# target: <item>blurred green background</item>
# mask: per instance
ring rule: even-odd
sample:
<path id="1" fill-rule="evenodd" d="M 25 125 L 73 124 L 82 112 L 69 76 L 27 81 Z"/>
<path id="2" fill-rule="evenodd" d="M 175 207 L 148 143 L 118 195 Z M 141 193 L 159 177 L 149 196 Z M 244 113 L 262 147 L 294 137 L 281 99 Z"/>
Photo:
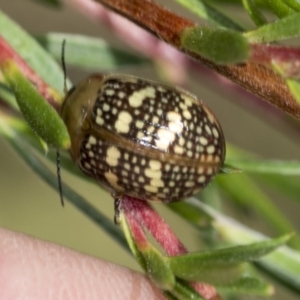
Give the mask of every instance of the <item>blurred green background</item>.
<path id="1" fill-rule="evenodd" d="M 1 167 L 0 172 L 0 226 L 28 234 L 39 238 L 57 243 L 88 254 L 139 270 L 138 266 L 130 254 L 122 249 L 108 236 L 91 221 L 67 202 L 63 209 L 60 205 L 58 191 L 51 189 L 34 174 L 21 160 L 4 140 L 0 138 Z M 269 122 L 264 122 L 265 118 L 254 105 L 247 104 L 239 99 L 240 95 L 232 96 L 225 99 L 222 96 L 222 86 L 213 90 L 198 83 L 194 77 L 187 83 L 187 88 L 197 95 L 214 111 L 222 125 L 227 141 L 242 148 L 252 151 L 266 158 L 293 159 L 299 159 L 300 145 L 297 139 L 289 136 L 288 126 L 284 123 L 284 118 L 279 118 Z M 42 34 L 48 32 L 60 32 L 75 33 L 105 38 L 113 44 L 119 47 L 126 47 L 98 24 L 91 21 L 69 7 L 65 6 L 58 10 L 45 6 L 29 0 L 0 0 L 0 8 L 29 32 L 33 34 Z M 113 219 L 113 202 L 110 196 L 100 188 L 92 184 L 82 182 L 66 172 L 62 171 L 62 177 L 63 181 L 74 187 L 92 203 Z M 155 205 L 190 250 L 200 250 L 201 246 L 197 238 L 197 233 L 187 224 L 181 220 L 162 205 Z M 299 208 L 298 204 L 279 197 L 271 192 L 272 198 L 285 214 L 289 216 L 296 228 L 300 229 L 300 223 L 298 213 Z M 238 215 L 234 215 L 242 221 L 247 221 L 248 225 L 267 234 L 268 230 L 260 221 L 258 217 L 248 218 Z M 122 69 L 121 71 L 145 77 L 155 78 L 155 71 L 153 67 L 149 66 L 138 70 Z M 69 68 L 68 75 L 74 83 L 88 74 Z M 280 290 L 272 299 L 298 299 L 293 294 L 287 291 Z M 54 173 L 56 166 L 50 166 Z M 223 204 L 226 208 L 227 203 L 225 199 Z M 230 214 L 237 213 L 228 209 Z M 164 1 L 169 7 L 170 1 Z M 180 222 L 180 227 L 176 226 Z"/>

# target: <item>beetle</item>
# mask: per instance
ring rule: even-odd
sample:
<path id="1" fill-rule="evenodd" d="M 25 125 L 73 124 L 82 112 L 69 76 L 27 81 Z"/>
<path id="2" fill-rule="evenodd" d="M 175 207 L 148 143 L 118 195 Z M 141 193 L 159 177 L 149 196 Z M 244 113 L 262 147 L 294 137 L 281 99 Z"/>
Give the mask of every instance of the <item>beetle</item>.
<path id="1" fill-rule="evenodd" d="M 181 88 L 167 85 L 128 75 L 114 74 L 108 75 L 92 74 L 80 82 L 67 92 L 61 111 L 61 116 L 67 126 L 71 139 L 71 156 L 74 161 L 84 173 L 98 181 L 101 185 L 113 194 L 125 194 L 140 199 L 167 203 L 181 200 L 195 194 L 206 186 L 219 171 L 224 162 L 226 149 L 224 136 L 219 122 L 207 106 L 194 95 Z"/>

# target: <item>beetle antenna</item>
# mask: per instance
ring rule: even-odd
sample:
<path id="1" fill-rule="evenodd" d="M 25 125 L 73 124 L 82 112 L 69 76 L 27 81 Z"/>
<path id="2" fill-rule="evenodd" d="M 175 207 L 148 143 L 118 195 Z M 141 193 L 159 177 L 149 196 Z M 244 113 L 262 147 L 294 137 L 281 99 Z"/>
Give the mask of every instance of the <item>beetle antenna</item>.
<path id="1" fill-rule="evenodd" d="M 62 43 L 61 61 L 61 62 L 63 70 L 64 78 L 64 94 L 66 95 L 68 91 L 67 88 L 67 75 L 66 71 L 65 56 L 65 50 L 66 40 L 64 39 Z"/>
<path id="2" fill-rule="evenodd" d="M 61 175 L 60 169 L 61 171 L 60 164 L 60 153 L 59 149 L 57 149 L 56 153 L 56 157 L 57 173 L 58 185 L 59 193 L 60 197 L 61 205 L 64 206 L 64 202 L 62 186 Z"/>
<path id="3" fill-rule="evenodd" d="M 61 174 L 60 157 L 60 153 L 59 149 L 57 149 L 56 154 L 56 160 L 57 174 L 58 186 L 61 204 L 63 206 L 64 206 L 64 202 L 62 186 Z M 64 93 L 66 96 L 67 92 L 67 82 L 66 84 L 67 78 L 66 72 L 65 55 L 65 50 L 66 40 L 64 39 L 62 43 L 61 62 L 64 76 L 63 81 L 64 79 Z"/>

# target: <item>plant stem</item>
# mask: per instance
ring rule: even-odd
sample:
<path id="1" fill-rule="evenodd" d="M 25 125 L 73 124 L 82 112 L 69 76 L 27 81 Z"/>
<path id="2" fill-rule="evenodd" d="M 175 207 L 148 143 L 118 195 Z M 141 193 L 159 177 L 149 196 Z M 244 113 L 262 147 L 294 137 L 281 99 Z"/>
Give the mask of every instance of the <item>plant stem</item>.
<path id="1" fill-rule="evenodd" d="M 148 202 L 139 200 L 128 196 L 123 196 L 120 202 L 119 207 L 125 214 L 131 227 L 131 233 L 138 244 L 143 245 L 146 243 L 146 238 L 142 230 L 142 227 L 146 228 L 163 249 L 167 255 L 172 256 L 182 255 L 188 253 L 188 251 L 174 233 L 169 226 L 151 206 Z M 221 299 L 214 287 L 204 283 L 196 282 L 192 284 L 193 288 L 203 296 L 207 300 L 219 300 Z M 137 228 L 138 224 L 140 228 Z"/>
<path id="2" fill-rule="evenodd" d="M 0 35 L 0 65 L 4 64 L 9 60 L 14 61 L 14 62 L 25 77 L 33 83 L 39 92 L 49 103 L 52 106 L 57 110 L 60 108 L 58 103 L 62 96 L 56 91 L 44 82 L 28 65 L 23 58 L 19 55 L 17 51 L 11 47 L 7 41 Z"/>
<path id="3" fill-rule="evenodd" d="M 268 67 L 257 63 L 249 62 L 237 65 L 218 65 L 194 53 L 185 50 L 181 47 L 180 38 L 184 29 L 195 26 L 198 24 L 179 16 L 151 1 L 137 0 L 93 0 L 100 3 L 135 23 L 179 50 L 184 52 L 193 58 L 219 73 L 230 79 L 249 91 L 281 109 L 300 120 L 300 106 L 294 98 L 288 88 L 281 76 Z"/>

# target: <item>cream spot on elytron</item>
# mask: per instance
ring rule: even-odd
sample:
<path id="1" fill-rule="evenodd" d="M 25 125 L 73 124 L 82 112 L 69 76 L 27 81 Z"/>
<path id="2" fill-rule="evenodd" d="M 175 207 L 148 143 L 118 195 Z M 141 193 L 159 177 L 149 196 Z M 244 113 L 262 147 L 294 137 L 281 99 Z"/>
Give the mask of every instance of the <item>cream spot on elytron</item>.
<path id="1" fill-rule="evenodd" d="M 208 154 L 213 154 L 215 150 L 215 146 L 213 145 L 211 145 L 207 147 L 206 150 Z"/>
<path id="2" fill-rule="evenodd" d="M 127 112 L 125 111 L 121 111 L 118 116 L 118 118 L 116 122 L 115 123 L 115 128 L 117 132 L 124 133 L 128 133 L 130 128 L 129 127 L 130 124 L 132 120 L 132 116 Z"/>
<path id="3" fill-rule="evenodd" d="M 119 98 L 121 98 L 121 99 L 125 97 L 127 95 L 123 92 L 121 90 L 118 94 Z M 121 102 L 120 101 L 120 103 L 121 103 Z"/>
<path id="4" fill-rule="evenodd" d="M 200 177 L 196 180 L 200 183 L 204 183 L 206 181 L 206 177 L 202 175 L 203 176 L 198 176 Z"/>
<path id="5" fill-rule="evenodd" d="M 174 152 L 177 154 L 183 154 L 184 152 L 184 148 L 180 146 L 176 145 L 174 148 Z"/>
<path id="6" fill-rule="evenodd" d="M 198 125 L 196 130 L 197 134 L 199 134 L 199 136 L 202 132 L 202 128 L 199 126 Z"/>
<path id="7" fill-rule="evenodd" d="M 94 145 L 98 142 L 97 141 L 95 137 L 94 136 L 90 136 L 88 142 L 89 144 Z"/>
<path id="8" fill-rule="evenodd" d="M 152 121 L 152 123 L 157 124 L 159 123 L 159 118 L 157 116 L 153 116 Z"/>
<path id="9" fill-rule="evenodd" d="M 214 162 L 215 160 L 215 156 L 213 155 L 207 155 L 207 162 Z"/>
<path id="10" fill-rule="evenodd" d="M 199 142 L 203 145 L 207 145 L 208 144 L 208 140 L 205 138 L 201 136 L 199 139 Z"/>
<path id="11" fill-rule="evenodd" d="M 170 181 L 169 184 L 170 187 L 174 187 L 175 186 L 175 182 L 174 181 Z"/>
<path id="12" fill-rule="evenodd" d="M 219 136 L 219 134 L 216 128 L 214 127 L 213 126 L 212 132 L 215 138 L 218 138 Z"/>
<path id="13" fill-rule="evenodd" d="M 86 163 L 85 161 L 84 166 L 86 169 L 91 169 L 91 165 L 87 162 Z"/>
<path id="14" fill-rule="evenodd" d="M 187 155 L 188 157 L 192 157 L 193 155 L 193 153 L 190 149 L 188 152 L 187 150 Z"/>
<path id="15" fill-rule="evenodd" d="M 175 140 L 175 136 L 174 132 L 172 132 L 163 128 L 160 128 L 157 132 L 158 139 L 163 143 L 167 144 L 168 145 L 174 141 Z"/>
<path id="16" fill-rule="evenodd" d="M 169 170 L 170 172 L 171 166 L 171 165 L 167 163 L 166 163 L 164 167 L 164 170 L 168 172 Z"/>
<path id="17" fill-rule="evenodd" d="M 142 139 L 144 138 L 144 133 L 140 131 L 137 133 L 137 139 L 141 140 Z"/>
<path id="18" fill-rule="evenodd" d="M 145 169 L 145 176 L 153 179 L 160 179 L 162 176 L 162 172 L 159 170 Z"/>
<path id="19" fill-rule="evenodd" d="M 96 138 L 92 136 L 90 136 L 88 141 L 87 142 L 85 146 L 86 149 L 89 149 L 93 146 L 91 145 L 95 145 L 97 142 Z"/>
<path id="20" fill-rule="evenodd" d="M 120 151 L 116 148 L 117 147 L 112 146 L 107 149 L 107 151 L 106 162 L 111 166 L 116 166 L 118 165 L 118 161 L 121 155 Z"/>
<path id="21" fill-rule="evenodd" d="M 144 122 L 139 120 L 138 119 L 135 123 L 135 126 L 140 129 L 143 128 L 144 124 Z"/>
<path id="22" fill-rule="evenodd" d="M 157 187 L 149 185 L 147 185 L 144 187 L 146 191 L 153 193 L 157 193 L 158 189 Z"/>
<path id="23" fill-rule="evenodd" d="M 205 130 L 210 136 L 212 133 L 212 132 L 209 126 L 207 125 L 205 125 Z"/>
<path id="24" fill-rule="evenodd" d="M 155 91 L 154 87 L 149 86 L 141 90 L 135 92 L 128 98 L 129 104 L 133 107 L 137 107 L 141 106 L 143 101 L 148 97 L 150 98 L 154 98 L 155 96 Z"/>
<path id="25" fill-rule="evenodd" d="M 164 185 L 163 181 L 159 179 L 153 179 L 150 181 L 150 185 L 152 186 L 159 187 L 163 187 Z"/>
<path id="26" fill-rule="evenodd" d="M 149 163 L 150 168 L 153 170 L 160 170 L 161 168 L 161 162 L 157 160 L 150 160 Z"/>
<path id="27" fill-rule="evenodd" d="M 170 121 L 174 121 L 176 122 L 181 121 L 181 115 L 174 111 L 171 111 L 167 113 L 167 119 Z"/>
<path id="28" fill-rule="evenodd" d="M 147 129 L 148 134 L 149 133 L 153 133 L 155 131 L 155 127 L 153 126 L 149 126 Z"/>
<path id="29" fill-rule="evenodd" d="M 122 170 L 122 173 L 121 171 L 122 176 L 127 177 L 128 176 L 128 172 L 126 170 Z"/>
<path id="30" fill-rule="evenodd" d="M 198 167 L 197 172 L 198 174 L 202 174 L 204 172 L 204 168 L 202 167 Z"/>
<path id="31" fill-rule="evenodd" d="M 157 115 L 161 116 L 163 113 L 162 109 L 158 109 L 156 113 L 157 113 Z"/>
<path id="32" fill-rule="evenodd" d="M 179 172 L 179 167 L 177 164 L 173 169 L 174 174 L 175 173 Z"/>
<path id="33" fill-rule="evenodd" d="M 158 88 L 158 91 L 162 92 L 166 92 L 165 88 L 164 88 L 160 86 L 158 86 L 157 90 Z"/>
<path id="34" fill-rule="evenodd" d="M 189 107 L 192 106 L 193 103 L 191 98 L 183 94 L 181 96 L 184 101 L 185 105 Z"/>
<path id="35" fill-rule="evenodd" d="M 206 169 L 206 173 L 207 175 L 211 175 L 213 172 L 213 168 L 209 167 Z"/>
<path id="36" fill-rule="evenodd" d="M 179 145 L 182 146 L 185 144 L 185 139 L 182 137 L 180 137 L 179 140 Z"/>
<path id="37" fill-rule="evenodd" d="M 107 89 L 104 91 L 106 95 L 110 96 L 114 95 L 115 91 L 112 89 Z"/>
<path id="38" fill-rule="evenodd" d="M 181 134 L 181 133 L 183 130 L 183 124 L 179 121 L 171 121 L 173 122 L 169 122 L 168 125 L 168 129 L 173 132 L 177 134 Z"/>
<path id="39" fill-rule="evenodd" d="M 195 184 L 195 182 L 191 181 L 187 181 L 186 183 L 185 181 L 185 186 L 188 187 L 193 187 Z"/>
<path id="40" fill-rule="evenodd" d="M 96 118 L 96 123 L 99 125 L 103 125 L 104 123 L 104 119 L 98 116 Z"/>
<path id="41" fill-rule="evenodd" d="M 187 110 L 184 110 L 183 112 L 183 116 L 187 119 L 191 119 L 192 117 L 191 113 Z"/>
<path id="42" fill-rule="evenodd" d="M 117 190 L 122 191 L 125 189 L 123 188 L 119 185 L 118 186 L 117 180 L 118 182 L 118 178 L 114 173 L 108 172 L 107 171 L 104 175 L 107 180 L 111 186 Z"/>
<path id="43" fill-rule="evenodd" d="M 144 177 L 140 176 L 138 179 L 138 180 L 140 183 L 144 183 L 145 181 Z"/>
<path id="44" fill-rule="evenodd" d="M 102 107 L 103 111 L 109 111 L 110 110 L 110 106 L 106 103 L 102 105 L 104 106 Z"/>

